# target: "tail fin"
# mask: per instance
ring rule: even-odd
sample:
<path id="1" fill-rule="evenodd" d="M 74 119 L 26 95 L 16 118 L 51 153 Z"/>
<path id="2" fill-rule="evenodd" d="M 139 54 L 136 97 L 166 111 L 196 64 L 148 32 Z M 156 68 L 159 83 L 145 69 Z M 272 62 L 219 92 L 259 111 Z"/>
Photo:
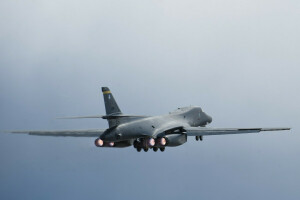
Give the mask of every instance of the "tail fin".
<path id="1" fill-rule="evenodd" d="M 106 112 L 106 115 L 117 114 L 122 114 L 122 113 L 117 104 L 115 100 L 108 87 L 102 87 L 102 89 L 104 100 Z"/>

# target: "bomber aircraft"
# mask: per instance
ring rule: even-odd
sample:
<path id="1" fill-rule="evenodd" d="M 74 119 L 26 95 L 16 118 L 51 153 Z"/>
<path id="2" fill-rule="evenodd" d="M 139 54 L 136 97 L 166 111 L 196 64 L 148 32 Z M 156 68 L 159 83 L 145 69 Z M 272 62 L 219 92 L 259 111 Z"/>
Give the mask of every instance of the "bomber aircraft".
<path id="1" fill-rule="evenodd" d="M 197 141 L 202 141 L 204 136 L 229 134 L 252 133 L 257 133 L 263 131 L 273 131 L 290 130 L 290 128 L 209 128 L 205 126 L 212 122 L 212 117 L 205 113 L 201 108 L 196 106 L 182 107 L 168 114 L 159 116 L 150 116 L 128 115 L 122 113 L 113 96 L 108 87 L 102 87 L 106 112 L 106 115 L 67 117 L 63 119 L 100 118 L 108 120 L 109 128 L 107 129 L 81 130 L 42 131 L 11 131 L 11 133 L 23 133 L 31 135 L 48 136 L 59 136 L 82 137 L 96 137 L 95 144 L 98 147 L 120 148 L 132 146 L 139 152 L 143 149 L 146 153 L 150 148 L 155 152 L 159 150 L 163 152 L 166 147 L 174 147 L 179 146 L 187 142 L 187 136 L 194 136 Z"/>

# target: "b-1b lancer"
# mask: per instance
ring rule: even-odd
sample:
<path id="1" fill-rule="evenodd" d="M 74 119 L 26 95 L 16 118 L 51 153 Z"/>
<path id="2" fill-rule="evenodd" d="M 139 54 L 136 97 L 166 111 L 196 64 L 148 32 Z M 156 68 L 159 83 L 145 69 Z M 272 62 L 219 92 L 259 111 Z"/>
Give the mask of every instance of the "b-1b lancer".
<path id="1" fill-rule="evenodd" d="M 127 115 L 122 113 L 113 96 L 108 87 L 102 87 L 106 112 L 106 115 L 72 117 L 66 117 L 66 119 L 95 118 L 100 118 L 108 120 L 109 129 L 83 130 L 42 131 L 14 131 L 10 133 L 26 133 L 30 135 L 51 136 L 89 137 L 96 137 L 95 144 L 98 147 L 120 148 L 132 146 L 139 152 L 143 149 L 146 153 L 150 148 L 154 151 L 164 151 L 166 147 L 174 147 L 179 146 L 187 142 L 187 136 L 193 136 L 197 140 L 203 141 L 203 136 L 231 134 L 250 133 L 257 133 L 263 131 L 271 131 L 290 130 L 290 128 L 209 128 L 205 127 L 212 122 L 212 118 L 199 107 L 193 106 L 180 108 L 168 114 L 159 116 L 149 116 Z"/>

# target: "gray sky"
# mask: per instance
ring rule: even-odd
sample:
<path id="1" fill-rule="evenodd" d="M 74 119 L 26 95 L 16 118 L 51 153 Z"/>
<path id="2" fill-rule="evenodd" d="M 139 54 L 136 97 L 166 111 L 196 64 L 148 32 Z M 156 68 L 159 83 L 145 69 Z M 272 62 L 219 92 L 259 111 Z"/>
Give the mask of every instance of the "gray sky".
<path id="1" fill-rule="evenodd" d="M 84 199 L 88 198 L 125 199 L 166 199 L 199 198 L 210 199 L 300 199 L 299 147 L 300 85 L 299 73 L 300 59 L 300 1 L 257 0 L 249 1 L 232 0 L 224 1 L 168 0 L 136 1 L 95 0 L 33 1 L 1 0 L 0 5 L 0 130 L 23 129 L 70 129 L 107 128 L 106 120 L 54 120 L 59 116 L 101 114 L 105 113 L 100 87 L 109 86 L 124 113 L 153 115 L 166 113 L 180 106 L 197 105 L 213 117 L 212 127 L 270 127 L 291 126 L 293 131 L 242 135 L 205 137 L 203 142 L 195 142 L 193 137 L 184 145 L 177 148 L 169 148 L 163 153 L 137 153 L 133 148 L 119 149 L 101 149 L 94 147 L 93 138 L 59 138 L 19 135 L 0 134 L 0 199 Z"/>

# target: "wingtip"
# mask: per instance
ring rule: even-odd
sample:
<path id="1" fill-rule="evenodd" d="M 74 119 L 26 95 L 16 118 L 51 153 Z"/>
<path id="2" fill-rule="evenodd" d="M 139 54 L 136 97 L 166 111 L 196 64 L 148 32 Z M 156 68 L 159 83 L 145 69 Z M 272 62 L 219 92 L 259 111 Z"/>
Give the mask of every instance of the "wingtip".
<path id="1" fill-rule="evenodd" d="M 0 133 L 11 133 L 11 131 L 4 130 L 0 130 Z"/>
<path id="2" fill-rule="evenodd" d="M 281 131 L 286 130 L 290 130 L 293 128 L 287 127 L 282 127 L 278 128 L 262 128 L 261 131 Z"/>
<path id="3" fill-rule="evenodd" d="M 53 119 L 56 119 L 54 120 L 65 119 L 71 119 L 67 117 L 57 117 Z"/>
<path id="4" fill-rule="evenodd" d="M 15 134 L 29 133 L 27 132 L 29 131 L 17 130 L 19 131 L 13 130 L 4 130 L 0 131 L 0 132 L 10 134 L 10 133 Z"/>

